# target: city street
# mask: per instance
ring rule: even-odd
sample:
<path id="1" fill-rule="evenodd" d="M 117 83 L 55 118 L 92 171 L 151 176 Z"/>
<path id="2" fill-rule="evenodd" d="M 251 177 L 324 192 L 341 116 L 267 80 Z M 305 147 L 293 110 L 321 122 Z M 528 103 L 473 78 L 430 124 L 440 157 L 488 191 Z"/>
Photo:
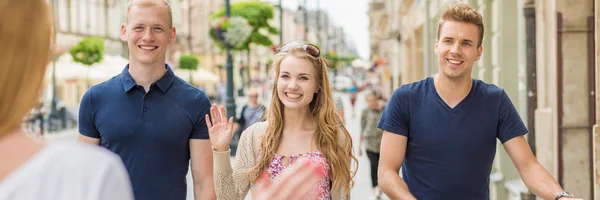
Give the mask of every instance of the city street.
<path id="1" fill-rule="evenodd" d="M 351 135 L 341 143 L 351 143 L 357 162 L 350 169 L 357 169 L 349 195 L 354 199 L 390 199 L 385 195 L 373 197 L 370 158 L 378 156 L 359 151 L 362 111 L 368 106 L 365 96 L 374 91 L 382 102 L 400 96 L 406 105 L 403 113 L 388 112 L 396 123 L 404 121 L 411 136 L 406 144 L 385 140 L 406 149 L 408 163 L 413 165 L 410 193 L 418 199 L 444 199 L 446 195 L 464 199 L 516 200 L 541 198 L 546 199 L 600 199 L 600 41 L 600 0 L 527 0 L 511 1 L 477 0 L 356 0 L 339 2 L 332 0 L 144 0 L 114 1 L 47 0 L 0 3 L 0 13 L 21 21 L 0 17 L 0 42 L 7 50 L 1 54 L 0 75 L 0 114 L 3 118 L 0 128 L 0 150 L 12 153 L 1 157 L 0 175 L 31 169 L 22 164 L 24 159 L 34 160 L 31 153 L 31 140 L 10 129 L 18 127 L 30 137 L 50 143 L 77 143 L 78 125 L 100 131 L 103 146 L 119 154 L 128 167 L 137 198 L 194 199 L 194 188 L 191 170 L 184 171 L 190 152 L 212 155 L 209 141 L 203 139 L 206 151 L 188 147 L 192 131 L 207 127 L 196 119 L 209 102 L 227 108 L 227 115 L 236 119 L 235 133 L 231 143 L 234 164 L 242 130 L 261 120 L 265 109 L 269 109 L 273 93 L 296 103 L 312 99 L 306 95 L 326 96 L 330 86 L 335 104 L 343 103 L 345 128 Z M 285 135 L 279 153 L 300 153 L 315 146 L 302 133 L 314 121 L 335 128 L 342 127 L 328 119 L 303 120 L 291 119 L 306 116 L 285 110 L 287 115 L 270 117 L 271 126 L 278 117 L 287 119 Z M 0 181 L 0 199 L 62 198 L 63 194 L 78 194 L 74 185 L 65 193 L 53 177 L 43 177 L 6 189 Z M 59 159 L 38 159 L 46 174 L 64 174 L 64 168 L 51 166 L 84 166 L 83 159 L 69 163 Z M 60 180 L 85 182 L 90 180 L 67 170 Z M 223 142 L 229 141 L 228 134 L 217 134 L 211 139 Z M 368 109 L 369 128 L 378 119 Z M 79 150 L 71 149 L 57 155 L 64 157 Z M 29 183 L 56 182 L 49 191 L 45 184 Z M 391 149 L 387 156 L 398 158 L 397 151 Z M 539 183 L 554 190 L 539 191 Z M 208 159 L 200 162 L 209 167 L 213 162 Z M 281 195 L 267 199 L 291 199 Z M 200 176 L 210 181 L 211 174 Z M 83 122 L 78 124 L 80 110 Z M 314 136 L 324 136 L 321 130 Z M 303 180 L 303 186 L 313 187 Z M 24 181 L 18 177 L 10 180 Z"/>
<path id="2" fill-rule="evenodd" d="M 370 166 L 369 160 L 364 152 L 362 156 L 358 157 L 357 149 L 359 138 L 360 132 L 360 118 L 361 112 L 366 106 L 366 102 L 364 97 L 364 93 L 359 93 L 355 104 L 356 108 L 355 109 L 356 112 L 354 117 L 352 117 L 351 106 L 350 99 L 348 95 L 343 95 L 343 99 L 345 112 L 344 111 L 346 122 L 345 124 L 347 129 L 350 133 L 353 140 L 353 144 L 355 148 L 355 155 L 358 159 L 359 165 L 358 171 L 355 178 L 355 185 L 352 191 L 351 199 L 355 199 L 366 200 L 372 195 L 371 189 Z M 388 199 L 384 197 L 380 199 Z"/>
<path id="3" fill-rule="evenodd" d="M 357 158 L 359 162 L 359 168 L 356 177 L 356 182 L 352 192 L 352 199 L 368 199 L 371 195 L 371 187 L 369 163 L 368 158 L 364 155 Z M 360 112 L 366 105 L 363 94 L 359 94 L 357 98 L 355 117 L 352 117 L 351 106 L 349 96 L 346 94 L 341 94 L 344 105 L 345 112 L 346 126 L 352 137 L 354 146 L 358 146 L 358 142 L 360 123 Z M 75 141 L 78 134 L 76 128 L 71 130 L 65 131 L 59 133 L 46 135 L 44 138 L 49 141 Z M 193 188 L 192 184 L 191 173 L 188 173 L 187 179 L 188 181 L 188 199 L 193 200 Z M 355 148 L 355 155 L 358 156 L 356 150 Z M 243 105 L 242 103 L 237 106 Z"/>

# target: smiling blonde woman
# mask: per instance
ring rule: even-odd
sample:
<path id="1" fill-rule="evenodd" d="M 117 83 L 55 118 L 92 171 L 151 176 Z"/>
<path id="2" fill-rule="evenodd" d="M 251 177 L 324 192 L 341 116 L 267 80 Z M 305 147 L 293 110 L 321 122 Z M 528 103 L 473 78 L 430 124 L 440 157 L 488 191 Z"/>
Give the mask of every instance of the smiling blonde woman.
<path id="1" fill-rule="evenodd" d="M 285 173 L 289 166 L 301 159 L 306 159 L 323 166 L 315 172 L 322 175 L 320 181 L 315 185 L 310 193 L 294 198 L 301 199 L 349 199 L 356 168 L 351 169 L 351 160 L 357 161 L 352 152 L 352 141 L 348 132 L 335 112 L 331 89 L 327 72 L 326 60 L 320 56 L 320 50 L 314 45 L 297 42 L 292 42 L 284 45 L 275 56 L 274 67 L 274 84 L 271 103 L 267 113 L 267 121 L 258 123 L 246 129 L 242 134 L 238 147 L 235 167 L 231 168 L 228 148 L 232 133 L 232 119 L 227 120 L 226 112 L 223 106 L 219 109 L 215 104 L 211 109 L 212 125 L 207 115 L 206 119 L 214 154 L 214 168 L 215 186 L 218 199 L 243 199 L 251 187 L 253 193 L 258 192 L 255 185 L 260 175 L 267 176 L 269 180 L 274 182 L 280 179 L 280 174 Z"/>

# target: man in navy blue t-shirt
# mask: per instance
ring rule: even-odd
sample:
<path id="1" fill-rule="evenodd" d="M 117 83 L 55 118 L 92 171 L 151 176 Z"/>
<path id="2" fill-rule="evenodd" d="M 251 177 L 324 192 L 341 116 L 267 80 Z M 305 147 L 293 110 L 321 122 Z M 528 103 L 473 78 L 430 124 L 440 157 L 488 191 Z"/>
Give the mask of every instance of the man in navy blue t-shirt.
<path id="1" fill-rule="evenodd" d="M 210 200 L 216 198 L 213 183 L 213 172 L 212 151 L 207 128 L 204 116 L 210 112 L 210 101 L 204 92 L 175 76 L 172 70 L 165 62 L 166 48 L 176 39 L 176 31 L 172 23 L 171 8 L 165 0 L 131 0 L 128 5 L 125 24 L 121 26 L 122 40 L 128 44 L 129 54 L 129 63 L 120 74 L 107 81 L 92 87 L 85 94 L 80 105 L 79 120 L 80 141 L 102 146 L 117 154 L 122 158 L 131 180 L 134 195 L 136 200 L 156 199 L 167 200 L 185 200 L 187 195 L 186 177 L 191 163 L 195 200 Z"/>
<path id="2" fill-rule="evenodd" d="M 438 26 L 438 32 L 435 48 L 439 64 L 439 74 L 421 81 L 401 86 L 393 94 L 377 126 L 384 131 L 378 176 L 381 190 L 392 199 L 404 199 L 435 200 L 439 199 L 480 200 L 489 199 L 489 178 L 496 149 L 496 139 L 500 140 L 520 173 L 525 183 L 532 192 L 545 199 L 569 199 L 572 195 L 564 191 L 554 179 L 536 160 L 523 136 L 527 131 L 516 110 L 504 90 L 496 86 L 471 78 L 472 64 L 480 59 L 482 51 L 483 26 L 482 16 L 466 4 L 459 3 L 452 5 L 444 11 Z M 402 165 L 402 178 L 397 174 Z"/>

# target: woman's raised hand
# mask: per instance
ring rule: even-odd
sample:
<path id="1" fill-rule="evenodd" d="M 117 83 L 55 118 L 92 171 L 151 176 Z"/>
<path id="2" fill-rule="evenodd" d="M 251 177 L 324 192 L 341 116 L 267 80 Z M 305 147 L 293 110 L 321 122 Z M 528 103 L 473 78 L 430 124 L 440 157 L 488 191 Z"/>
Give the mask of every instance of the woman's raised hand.
<path id="1" fill-rule="evenodd" d="M 218 106 L 215 104 L 213 104 L 210 109 L 210 119 L 208 115 L 209 114 L 205 115 L 205 119 L 209 132 L 210 141 L 212 146 L 215 151 L 227 151 L 233 135 L 233 117 L 231 117 L 227 121 L 227 114 L 225 108 L 222 106 Z"/>

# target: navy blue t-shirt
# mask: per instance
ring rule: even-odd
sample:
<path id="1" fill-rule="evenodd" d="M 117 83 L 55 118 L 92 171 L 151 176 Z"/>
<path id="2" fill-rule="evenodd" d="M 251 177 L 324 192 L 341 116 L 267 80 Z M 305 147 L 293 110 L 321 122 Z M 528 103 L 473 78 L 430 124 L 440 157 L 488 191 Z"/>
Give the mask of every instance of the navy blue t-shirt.
<path id="1" fill-rule="evenodd" d="M 175 76 L 170 67 L 166 66 L 166 73 L 159 80 L 152 84 L 147 94 L 143 87 L 136 84 L 128 71 L 130 67 L 126 66 L 122 73 L 105 82 L 91 87 L 83 97 L 79 112 L 79 132 L 86 136 L 100 139 L 100 146 L 104 147 L 117 154 L 122 158 L 131 179 L 134 195 L 137 200 L 155 199 L 186 200 L 187 190 L 186 177 L 190 160 L 189 139 L 209 139 L 208 132 L 204 116 L 209 113 L 211 104 L 204 92 Z"/>
<path id="2" fill-rule="evenodd" d="M 402 169 L 403 178 L 412 194 L 419 200 L 456 199 L 467 200 L 473 199 L 480 200 L 489 199 L 489 177 L 496 150 L 496 140 L 498 139 L 503 143 L 515 137 L 526 134 L 527 130 L 512 103 L 503 89 L 479 80 L 473 80 L 472 88 L 466 98 L 453 108 L 449 107 L 438 94 L 435 88 L 433 78 L 430 77 L 421 81 L 404 85 L 395 90 L 377 126 L 382 130 L 408 137 L 406 153 Z"/>

